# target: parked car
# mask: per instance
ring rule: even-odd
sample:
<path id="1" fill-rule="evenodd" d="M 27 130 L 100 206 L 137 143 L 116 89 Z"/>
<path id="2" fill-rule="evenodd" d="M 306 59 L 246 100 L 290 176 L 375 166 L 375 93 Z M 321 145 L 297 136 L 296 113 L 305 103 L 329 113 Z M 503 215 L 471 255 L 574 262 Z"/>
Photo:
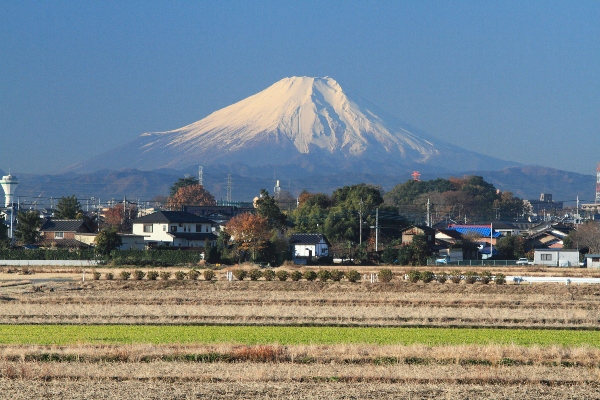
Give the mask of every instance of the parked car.
<path id="1" fill-rule="evenodd" d="M 519 258 L 516 263 L 516 265 L 533 265 L 533 262 L 528 260 L 527 258 Z"/>
<path id="2" fill-rule="evenodd" d="M 449 257 L 447 256 L 441 256 L 435 260 L 436 264 L 447 264 L 449 260 Z"/>

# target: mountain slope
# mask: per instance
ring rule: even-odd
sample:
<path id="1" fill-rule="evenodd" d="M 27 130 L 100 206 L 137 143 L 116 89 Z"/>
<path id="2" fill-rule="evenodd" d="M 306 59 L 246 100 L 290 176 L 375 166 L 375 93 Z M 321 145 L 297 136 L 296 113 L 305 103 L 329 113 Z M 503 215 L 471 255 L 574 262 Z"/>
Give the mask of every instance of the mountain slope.
<path id="1" fill-rule="evenodd" d="M 498 169 L 516 164 L 472 152 L 425 134 L 413 132 L 394 118 L 369 105 L 351 100 L 336 81 L 331 78 L 292 77 L 283 79 L 264 90 L 239 102 L 215 112 L 201 120 L 176 130 L 143 134 L 133 141 L 72 168 L 75 172 L 87 172 L 105 168 L 116 170 L 127 168 L 146 170 L 165 168 L 183 169 L 195 165 L 244 165 L 252 167 L 286 165 L 296 165 L 305 170 L 330 169 L 363 172 L 367 169 L 375 173 L 391 173 L 413 169 L 453 172 L 477 169 Z"/>

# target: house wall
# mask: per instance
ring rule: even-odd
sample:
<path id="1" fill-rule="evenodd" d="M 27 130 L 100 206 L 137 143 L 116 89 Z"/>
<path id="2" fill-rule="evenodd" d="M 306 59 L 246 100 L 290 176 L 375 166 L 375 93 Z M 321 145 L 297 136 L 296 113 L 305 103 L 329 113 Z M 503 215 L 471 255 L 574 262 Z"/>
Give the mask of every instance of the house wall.
<path id="1" fill-rule="evenodd" d="M 196 241 L 190 241 L 179 239 L 175 239 L 168 234 L 172 232 L 209 233 L 213 231 L 210 223 L 203 223 L 199 224 L 193 223 L 156 223 L 152 224 L 152 232 L 144 232 L 144 226 L 151 224 L 133 223 L 133 234 L 144 236 L 146 242 L 168 243 L 174 246 L 180 246 L 185 247 L 192 246 L 192 242 L 196 245 Z M 196 231 L 197 225 L 200 225 L 200 231 Z M 203 240 L 201 246 L 203 246 Z"/>
<path id="2" fill-rule="evenodd" d="M 594 255 L 586 257 L 586 260 L 587 268 L 600 268 L 600 255 L 596 254 L 594 254 Z"/>
<path id="3" fill-rule="evenodd" d="M 535 249 L 534 254 L 534 265 L 542 265 L 562 267 L 566 267 L 579 266 L 579 252 L 576 250 L 567 250 Z"/>
<path id="4" fill-rule="evenodd" d="M 329 248 L 327 244 L 323 241 L 322 241 L 314 245 L 302 244 L 294 244 L 294 257 L 309 257 L 309 250 L 312 251 L 312 257 L 323 257 L 329 255 Z"/>
<path id="5" fill-rule="evenodd" d="M 75 232 L 63 232 L 63 237 L 61 238 L 56 238 L 55 235 L 56 232 L 52 231 L 47 231 L 43 233 L 43 238 L 47 240 L 54 240 L 71 239 L 75 239 Z"/>

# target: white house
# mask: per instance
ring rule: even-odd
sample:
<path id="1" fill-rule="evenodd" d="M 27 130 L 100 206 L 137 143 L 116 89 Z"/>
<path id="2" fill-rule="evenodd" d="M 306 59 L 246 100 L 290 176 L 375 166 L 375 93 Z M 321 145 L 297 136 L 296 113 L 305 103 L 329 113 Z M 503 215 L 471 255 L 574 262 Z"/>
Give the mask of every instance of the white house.
<path id="1" fill-rule="evenodd" d="M 579 267 L 579 251 L 575 249 L 534 249 L 534 265 L 543 265 L 561 267 Z"/>
<path id="2" fill-rule="evenodd" d="M 190 213 L 179 211 L 160 211 L 138 218 L 133 221 L 133 235 L 143 235 L 147 247 L 163 246 L 174 247 L 204 247 L 206 240 L 212 245 L 216 244 L 216 235 L 212 232 L 213 222 L 205 218 Z"/>
<path id="3" fill-rule="evenodd" d="M 292 248 L 293 259 L 310 259 L 313 257 L 325 257 L 329 256 L 329 249 L 331 246 L 325 236 L 321 234 L 311 233 L 300 233 L 296 234 L 292 234 L 289 241 Z"/>

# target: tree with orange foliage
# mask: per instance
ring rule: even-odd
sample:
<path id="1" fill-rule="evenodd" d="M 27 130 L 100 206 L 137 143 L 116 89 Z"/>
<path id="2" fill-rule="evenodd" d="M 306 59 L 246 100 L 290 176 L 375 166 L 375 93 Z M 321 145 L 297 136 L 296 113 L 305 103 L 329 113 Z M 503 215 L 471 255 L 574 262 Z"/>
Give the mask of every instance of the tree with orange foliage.
<path id="1" fill-rule="evenodd" d="M 238 255 L 241 259 L 242 254 L 248 251 L 252 252 L 252 258 L 255 259 L 257 251 L 265 247 L 270 237 L 270 230 L 267 218 L 255 214 L 243 213 L 231 219 L 225 227 L 225 232 L 231 236 L 231 238 L 236 244 L 238 251 Z"/>
<path id="2" fill-rule="evenodd" d="M 205 189 L 202 185 L 194 184 L 195 185 L 190 185 L 179 188 L 176 193 L 168 198 L 167 203 L 167 207 L 172 210 L 180 210 L 182 206 L 213 206 L 217 204 L 213 195 Z"/>
<path id="3" fill-rule="evenodd" d="M 124 208 L 123 204 L 116 204 L 115 206 L 105 211 L 104 216 L 104 224 L 110 227 L 115 229 L 119 232 L 124 233 L 131 233 L 132 229 L 132 220 L 136 218 L 138 213 L 137 206 L 129 204 Z"/>

